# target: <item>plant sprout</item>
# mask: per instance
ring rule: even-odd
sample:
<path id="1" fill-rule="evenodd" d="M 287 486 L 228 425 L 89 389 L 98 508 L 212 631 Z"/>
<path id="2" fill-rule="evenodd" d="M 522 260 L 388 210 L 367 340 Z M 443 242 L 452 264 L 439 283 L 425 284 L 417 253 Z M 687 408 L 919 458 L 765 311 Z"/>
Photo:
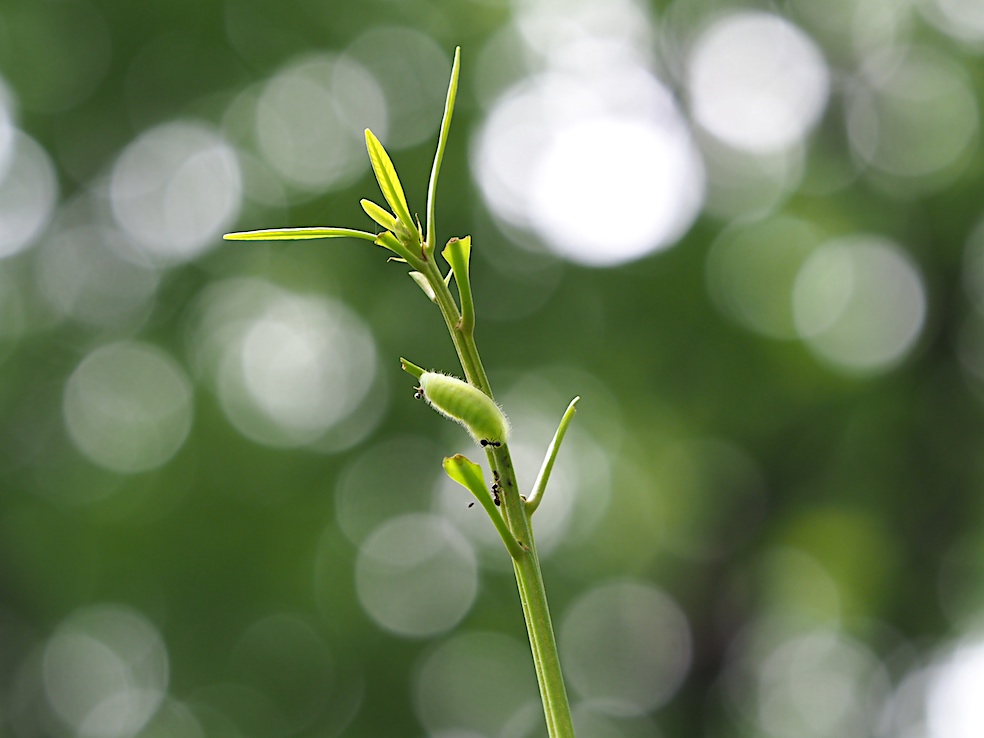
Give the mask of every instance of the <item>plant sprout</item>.
<path id="1" fill-rule="evenodd" d="M 509 423 L 495 400 L 474 339 L 475 311 L 469 276 L 471 237 L 451 238 L 440 253 L 450 269 L 444 274 L 436 256 L 435 204 L 437 184 L 453 112 L 460 70 L 460 47 L 455 52 L 442 123 L 428 187 L 425 231 L 412 214 L 393 163 L 381 143 L 367 128 L 365 136 L 373 171 L 389 210 L 367 199 L 360 201 L 367 215 L 385 230 L 380 234 L 338 227 L 280 228 L 226 234 L 228 240 L 280 240 L 354 238 L 371 242 L 393 252 L 391 260 L 408 265 L 413 280 L 442 313 L 461 364 L 465 380 L 428 370 L 401 358 L 402 368 L 418 380 L 417 394 L 440 413 L 464 426 L 486 455 L 495 482 L 490 487 L 481 467 L 461 454 L 444 459 L 443 466 L 447 475 L 474 495 L 490 517 L 512 560 L 529 638 L 549 735 L 553 738 L 569 738 L 574 736 L 570 712 L 530 520 L 540 503 L 563 438 L 575 412 L 578 397 L 570 403 L 549 446 L 539 474 L 528 496 L 520 493 L 508 446 Z M 449 287 L 455 282 L 457 301 Z"/>

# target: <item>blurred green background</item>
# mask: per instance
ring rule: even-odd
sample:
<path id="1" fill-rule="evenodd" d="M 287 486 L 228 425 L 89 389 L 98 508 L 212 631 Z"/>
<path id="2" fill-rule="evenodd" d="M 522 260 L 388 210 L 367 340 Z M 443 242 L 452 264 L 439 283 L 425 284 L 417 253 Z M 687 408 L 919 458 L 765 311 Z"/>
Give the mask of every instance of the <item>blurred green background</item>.
<path id="1" fill-rule="evenodd" d="M 984 169 L 979 142 L 984 83 L 984 12 L 978 0 L 789 0 L 771 3 L 616 0 L 225 0 L 0 0 L 0 736 L 520 738 L 545 735 L 520 609 L 506 555 L 481 510 L 440 474 L 440 459 L 457 451 L 480 457 L 461 430 L 421 405 L 396 359 L 459 373 L 439 312 L 383 251 L 361 242 L 222 243 L 224 231 L 277 226 L 333 225 L 372 229 L 357 202 L 377 196 L 361 134 L 368 125 L 391 151 L 414 211 L 421 212 L 454 46 L 462 46 L 463 74 L 438 200 L 439 240 L 471 234 L 480 346 L 499 400 L 513 420 L 519 479 L 529 487 L 557 421 L 575 393 L 583 399 L 535 525 L 579 737 L 976 738 L 984 734 L 984 464 Z"/>

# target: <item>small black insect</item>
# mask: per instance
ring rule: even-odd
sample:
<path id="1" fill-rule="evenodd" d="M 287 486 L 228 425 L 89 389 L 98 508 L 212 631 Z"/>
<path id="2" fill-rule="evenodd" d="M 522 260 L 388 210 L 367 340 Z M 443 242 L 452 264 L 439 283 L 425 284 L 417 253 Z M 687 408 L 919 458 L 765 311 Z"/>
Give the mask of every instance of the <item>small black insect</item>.
<path id="1" fill-rule="evenodd" d="M 416 387 L 415 389 L 414 398 L 418 400 L 422 399 L 424 397 L 423 393 L 423 389 L 420 387 Z"/>
<path id="2" fill-rule="evenodd" d="M 501 442 L 497 441 L 494 441 L 486 439 L 481 439 L 480 444 L 484 447 L 491 446 L 496 448 L 501 446 Z"/>

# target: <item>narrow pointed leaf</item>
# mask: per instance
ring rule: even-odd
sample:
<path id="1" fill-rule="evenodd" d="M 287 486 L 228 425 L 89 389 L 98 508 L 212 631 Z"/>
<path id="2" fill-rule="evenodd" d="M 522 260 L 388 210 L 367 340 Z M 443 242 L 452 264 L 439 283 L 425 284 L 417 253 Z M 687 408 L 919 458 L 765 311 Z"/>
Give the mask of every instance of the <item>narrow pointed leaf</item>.
<path id="1" fill-rule="evenodd" d="M 438 142 L 428 187 L 427 208 L 427 222 L 426 243 L 433 244 L 436 237 L 436 193 L 439 174 L 446 145 L 455 103 L 460 69 L 460 47 L 456 47 L 455 51 L 450 80 Z"/>
<path id="2" fill-rule="evenodd" d="M 360 203 L 363 209 L 370 218 L 384 229 L 390 231 L 394 231 L 398 230 L 398 221 L 393 215 L 377 204 L 367 199 L 362 199 Z"/>
<path id="3" fill-rule="evenodd" d="M 443 466 L 449 478 L 468 489 L 484 508 L 491 519 L 510 554 L 517 559 L 524 555 L 523 547 L 511 532 L 502 515 L 495 504 L 492 495 L 487 487 L 482 468 L 462 455 L 458 454 L 444 459 Z"/>
<path id="4" fill-rule="evenodd" d="M 473 333 L 475 321 L 473 300 L 470 284 L 469 266 L 471 245 L 469 236 L 459 239 L 455 238 L 450 240 L 442 252 L 443 256 L 451 267 L 459 293 L 461 313 L 461 328 L 467 334 Z"/>
<path id="5" fill-rule="evenodd" d="M 409 273 L 409 275 L 432 302 L 436 302 L 437 299 L 434 291 L 427 279 L 425 275 L 417 271 L 413 271 Z"/>
<path id="6" fill-rule="evenodd" d="M 576 396 L 569 405 L 563 416 L 553 439 L 547 451 L 540 471 L 531 493 L 526 502 L 526 508 L 531 516 L 534 513 L 541 501 L 558 452 L 568 427 L 576 412 L 576 406 L 580 398 Z"/>
<path id="7" fill-rule="evenodd" d="M 401 363 L 401 368 L 406 372 L 410 374 L 419 380 L 421 376 L 425 373 L 424 369 L 406 359 L 401 357 L 400 361 Z"/>
<path id="8" fill-rule="evenodd" d="M 299 240 L 336 238 L 349 237 L 372 241 L 377 240 L 377 234 L 352 229 L 323 227 L 305 227 L 303 228 L 290 228 L 268 229 L 228 233 L 222 237 L 226 240 L 241 240 L 245 241 L 262 240 Z"/>
<path id="9" fill-rule="evenodd" d="M 408 231 L 413 232 L 415 228 L 409 209 L 403 189 L 391 160 L 381 143 L 370 130 L 366 129 L 365 133 L 368 153 L 378 184 L 383 195 L 397 217 L 404 225 Z"/>

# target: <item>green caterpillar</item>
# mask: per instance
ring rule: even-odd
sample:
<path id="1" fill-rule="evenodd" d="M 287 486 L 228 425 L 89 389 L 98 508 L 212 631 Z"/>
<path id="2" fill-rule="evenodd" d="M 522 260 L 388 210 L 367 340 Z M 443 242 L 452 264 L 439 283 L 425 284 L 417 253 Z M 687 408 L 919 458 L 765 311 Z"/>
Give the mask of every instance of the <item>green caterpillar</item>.
<path id="1" fill-rule="evenodd" d="M 455 377 L 436 372 L 424 372 L 421 376 L 417 396 L 422 397 L 438 412 L 463 426 L 478 444 L 485 446 L 499 446 L 508 441 L 509 429 L 509 422 L 501 409 L 495 402 L 479 389 Z"/>

